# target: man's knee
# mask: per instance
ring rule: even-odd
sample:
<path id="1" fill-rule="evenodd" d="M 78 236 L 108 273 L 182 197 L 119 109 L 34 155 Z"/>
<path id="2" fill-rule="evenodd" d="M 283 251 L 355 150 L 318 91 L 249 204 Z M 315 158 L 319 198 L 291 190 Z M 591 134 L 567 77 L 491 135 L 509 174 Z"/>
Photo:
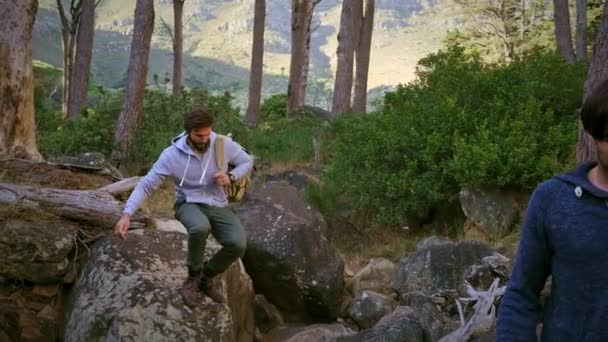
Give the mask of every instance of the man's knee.
<path id="1" fill-rule="evenodd" d="M 210 226 L 206 224 L 202 223 L 197 223 L 199 224 L 195 224 L 188 227 L 187 228 L 189 236 L 195 237 L 198 238 L 204 238 L 206 239 L 210 231 Z"/>
<path id="2" fill-rule="evenodd" d="M 228 249 L 233 253 L 231 254 L 238 256 L 238 257 L 242 257 L 245 253 L 247 246 L 246 236 L 243 234 L 241 235 L 236 235 L 232 236 L 232 238 L 225 242 L 224 247 Z"/>

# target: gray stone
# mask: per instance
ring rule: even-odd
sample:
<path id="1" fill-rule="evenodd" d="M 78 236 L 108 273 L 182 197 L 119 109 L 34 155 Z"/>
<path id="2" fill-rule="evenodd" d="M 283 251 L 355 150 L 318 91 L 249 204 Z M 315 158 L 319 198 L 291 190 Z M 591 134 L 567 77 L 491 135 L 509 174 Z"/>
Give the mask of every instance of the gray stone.
<path id="1" fill-rule="evenodd" d="M 68 309 L 64 340 L 68 342 L 97 340 L 112 341 L 167 341 L 190 340 L 229 341 L 250 341 L 253 337 L 253 315 L 239 312 L 239 306 L 246 310 L 251 307 L 252 294 L 243 293 L 243 289 L 251 289 L 251 284 L 243 280 L 243 272 L 237 261 L 218 279 L 229 304 L 218 304 L 202 294 L 200 305 L 192 309 L 184 305 L 178 291 L 187 276 L 185 261 L 187 243 L 184 234 L 151 230 L 135 230 L 130 232 L 126 240 L 111 236 L 98 241 L 91 250 L 91 255 L 74 290 L 73 301 Z M 206 250 L 206 259 L 218 251 L 220 246 L 211 239 Z M 237 322 L 244 319 L 251 322 Z"/>
<path id="2" fill-rule="evenodd" d="M 466 296 L 465 279 L 472 266 L 481 264 L 483 258 L 493 254 L 492 248 L 478 241 L 462 241 L 457 243 L 434 244 L 419 250 L 413 254 L 401 260 L 393 280 L 393 287 L 400 295 L 413 291 L 420 291 L 427 295 L 432 295 L 443 290 L 457 290 L 462 296 Z"/>
<path id="3" fill-rule="evenodd" d="M 332 324 L 316 324 L 308 326 L 296 326 L 282 327 L 272 330 L 265 338 L 265 342 L 327 342 L 334 341 L 338 337 L 351 335 L 355 332 L 340 324 L 334 323 Z"/>
<path id="4" fill-rule="evenodd" d="M 413 309 L 405 306 L 399 306 L 391 313 L 382 318 L 373 328 L 365 330 L 353 335 L 346 337 L 340 337 L 335 340 L 338 342 L 358 342 L 371 341 L 394 342 L 419 342 L 424 340 L 424 331 L 417 318 Z"/>
<path id="5" fill-rule="evenodd" d="M 248 234 L 248 246 L 244 261 L 245 266 L 253 281 L 256 292 L 262 294 L 282 311 L 286 322 L 329 322 L 335 320 L 339 313 L 344 290 L 344 264 L 323 234 L 326 225 L 321 215 L 303 200 L 295 187 L 282 182 L 269 182 L 251 192 L 249 197 L 238 207 L 237 211 Z"/>
<path id="6" fill-rule="evenodd" d="M 73 267 L 69 255 L 75 245 L 77 228 L 64 221 L 53 219 L 38 220 L 34 218 L 21 218 L 14 216 L 5 220 L 0 226 L 0 273 L 0 277 L 8 279 L 25 280 L 36 283 L 71 282 L 74 275 L 69 272 Z"/>
<path id="7" fill-rule="evenodd" d="M 462 209 L 468 219 L 474 223 L 491 237 L 496 240 L 508 235 L 516 225 L 519 218 L 519 211 L 516 202 L 496 191 L 465 189 L 460 192 L 460 201 L 462 205 Z"/>
<path id="8" fill-rule="evenodd" d="M 391 299 L 387 297 L 372 291 L 360 291 L 353 301 L 348 311 L 350 316 L 357 324 L 360 328 L 365 329 L 370 328 L 385 315 L 393 311 L 394 307 L 396 306 Z"/>
<path id="9" fill-rule="evenodd" d="M 396 265 L 391 261 L 385 258 L 371 258 L 367 265 L 355 274 L 352 279 L 348 280 L 346 287 L 353 294 L 355 294 L 362 290 L 369 290 L 386 295 L 393 295 L 395 291 L 391 288 L 391 284 L 392 277 L 396 269 Z"/>

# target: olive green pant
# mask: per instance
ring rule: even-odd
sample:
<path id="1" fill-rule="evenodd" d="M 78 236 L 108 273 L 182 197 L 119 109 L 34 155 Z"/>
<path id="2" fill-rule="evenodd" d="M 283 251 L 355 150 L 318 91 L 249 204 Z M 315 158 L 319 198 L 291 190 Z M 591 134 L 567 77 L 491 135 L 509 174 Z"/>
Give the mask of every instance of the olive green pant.
<path id="1" fill-rule="evenodd" d="M 189 270 L 197 272 L 202 268 L 207 238 L 210 232 L 222 246 L 221 250 L 216 253 L 205 265 L 205 274 L 212 276 L 222 273 L 235 261 L 244 255 L 246 248 L 246 234 L 237 215 L 231 207 L 216 207 L 203 204 L 187 203 L 182 199 L 178 199 L 175 204 L 175 217 L 186 227 L 188 234 L 187 266 Z"/>

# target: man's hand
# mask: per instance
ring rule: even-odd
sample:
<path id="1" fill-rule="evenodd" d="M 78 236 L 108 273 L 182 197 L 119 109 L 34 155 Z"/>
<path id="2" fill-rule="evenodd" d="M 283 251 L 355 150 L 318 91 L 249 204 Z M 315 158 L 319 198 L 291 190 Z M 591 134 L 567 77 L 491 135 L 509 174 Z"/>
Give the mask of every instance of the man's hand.
<path id="1" fill-rule="evenodd" d="M 123 239 L 126 239 L 127 234 L 130 224 L 130 215 L 125 213 L 121 217 L 114 227 L 114 234 L 115 234 Z"/>
<path id="2" fill-rule="evenodd" d="M 230 184 L 231 182 L 229 175 L 226 172 L 220 171 L 214 175 L 214 179 L 215 183 L 221 186 L 225 186 Z"/>

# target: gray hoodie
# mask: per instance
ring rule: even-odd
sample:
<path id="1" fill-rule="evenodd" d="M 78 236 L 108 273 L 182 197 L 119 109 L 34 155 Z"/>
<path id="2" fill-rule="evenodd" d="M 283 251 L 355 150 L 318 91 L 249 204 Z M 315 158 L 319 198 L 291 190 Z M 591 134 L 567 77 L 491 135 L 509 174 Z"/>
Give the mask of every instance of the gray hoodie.
<path id="1" fill-rule="evenodd" d="M 215 142 L 218 134 L 212 132 L 210 138 L 210 145 L 206 152 L 202 155 L 193 151 L 187 143 L 187 133 L 183 132 L 172 140 L 172 145 L 163 150 L 159 158 L 148 173 L 138 184 L 127 201 L 123 212 L 132 215 L 137 210 L 144 200 L 154 192 L 168 176 L 172 179 L 176 187 L 176 198 L 185 200 L 190 203 L 198 203 L 221 207 L 227 207 L 228 203 L 223 187 L 217 185 L 213 178 L 218 169 L 215 162 Z M 225 158 L 221 170 L 226 171 L 228 163 L 236 166 L 229 172 L 238 180 L 253 168 L 253 160 L 238 143 L 227 137 L 224 146 Z"/>

